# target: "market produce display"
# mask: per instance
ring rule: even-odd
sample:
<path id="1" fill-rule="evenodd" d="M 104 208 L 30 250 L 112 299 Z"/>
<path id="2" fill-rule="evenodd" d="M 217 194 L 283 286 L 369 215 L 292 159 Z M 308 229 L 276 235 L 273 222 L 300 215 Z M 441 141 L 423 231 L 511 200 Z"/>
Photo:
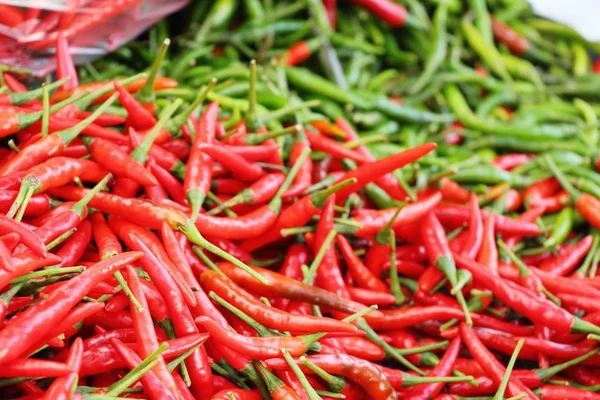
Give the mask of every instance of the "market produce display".
<path id="1" fill-rule="evenodd" d="M 403 399 L 600 399 L 600 280 L 597 276 L 600 259 L 600 63 L 593 62 L 598 45 L 586 41 L 574 29 L 533 15 L 525 0 L 295 0 L 194 1 L 184 11 L 156 24 L 147 34 L 110 55 L 75 67 L 66 35 L 56 34 L 56 72 L 42 85 L 23 70 L 1 65 L 0 120 L 0 398 L 5 399 Z"/>

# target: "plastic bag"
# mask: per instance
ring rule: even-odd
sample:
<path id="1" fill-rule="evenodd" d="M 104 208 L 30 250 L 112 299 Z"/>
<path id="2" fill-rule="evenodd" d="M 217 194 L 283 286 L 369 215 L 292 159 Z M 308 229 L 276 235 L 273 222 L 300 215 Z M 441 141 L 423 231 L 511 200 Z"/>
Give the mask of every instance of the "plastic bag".
<path id="1" fill-rule="evenodd" d="M 5 64 L 13 67 L 29 69 L 35 76 L 43 76 L 55 69 L 54 48 L 59 32 L 68 39 L 70 49 L 76 63 L 81 64 L 112 51 L 138 35 L 159 20 L 185 6 L 189 0 L 0 0 L 0 64 Z"/>

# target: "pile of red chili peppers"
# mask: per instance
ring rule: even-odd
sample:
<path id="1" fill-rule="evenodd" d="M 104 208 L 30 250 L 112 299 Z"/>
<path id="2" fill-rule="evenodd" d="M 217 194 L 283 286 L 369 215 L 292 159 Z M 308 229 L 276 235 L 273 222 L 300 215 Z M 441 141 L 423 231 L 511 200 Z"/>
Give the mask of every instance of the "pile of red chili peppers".
<path id="1" fill-rule="evenodd" d="M 168 60 L 169 39 L 154 42 L 165 27 L 154 27 L 149 39 L 155 52 L 144 72 L 114 77 L 135 68 L 119 59 L 139 50 L 140 40 L 114 58 L 76 69 L 64 34 L 56 36 L 56 79 L 33 89 L 24 85 L 25 77 L 7 67 L 3 69 L 0 106 L 0 224 L 0 399 L 309 399 L 545 399 L 600 399 L 600 278 L 596 277 L 600 256 L 600 166 L 593 158 L 599 146 L 597 105 L 584 94 L 600 87 L 586 49 L 593 46 L 564 26 L 530 16 L 524 1 L 426 1 L 406 8 L 391 0 L 354 0 L 345 8 L 333 1 L 271 2 L 243 1 L 251 23 L 227 34 L 227 27 L 237 25 L 235 1 L 218 0 L 211 7 L 194 5 L 190 13 L 206 23 L 195 30 L 195 47 Z M 378 47 L 363 37 L 348 42 L 346 14 L 372 25 L 368 38 L 376 43 L 379 29 L 386 56 L 407 64 L 418 49 L 401 50 L 389 30 L 433 35 L 421 68 L 401 85 L 402 98 L 383 89 L 401 78 L 399 65 L 369 77 L 361 65 Z M 245 43 L 248 39 L 290 28 L 297 20 L 277 20 L 306 11 L 314 34 L 277 53 Z M 531 44 L 537 33 L 552 33 L 568 44 L 576 81 L 560 80 L 561 65 L 541 67 L 561 51 Z M 310 64 L 312 52 L 320 52 L 325 78 Z M 112 64 L 109 80 L 95 68 Z M 522 17 L 535 22 L 530 30 L 518 23 Z M 476 59 L 477 72 L 461 62 Z M 246 64 L 235 51 L 253 56 Z M 343 51 L 353 49 L 347 64 Z"/>

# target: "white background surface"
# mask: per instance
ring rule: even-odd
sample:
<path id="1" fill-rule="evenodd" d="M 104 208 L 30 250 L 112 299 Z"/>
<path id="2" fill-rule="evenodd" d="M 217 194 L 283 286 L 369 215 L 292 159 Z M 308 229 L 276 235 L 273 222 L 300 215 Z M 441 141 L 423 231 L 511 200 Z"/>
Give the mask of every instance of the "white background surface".
<path id="1" fill-rule="evenodd" d="M 600 0 L 529 0 L 533 8 L 536 13 L 545 17 L 565 24 L 575 29 L 588 40 L 593 42 L 600 41 Z"/>

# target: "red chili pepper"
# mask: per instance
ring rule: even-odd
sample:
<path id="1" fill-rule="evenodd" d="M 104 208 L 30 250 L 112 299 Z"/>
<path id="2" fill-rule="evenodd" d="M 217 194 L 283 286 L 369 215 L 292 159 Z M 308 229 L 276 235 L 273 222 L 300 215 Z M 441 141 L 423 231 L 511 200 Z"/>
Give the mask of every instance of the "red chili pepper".
<path id="1" fill-rule="evenodd" d="M 127 111 L 127 123 L 136 130 L 144 130 L 151 129 L 157 122 L 153 115 L 132 95 L 119 83 L 115 82 L 114 86 L 116 91 L 119 93 L 119 100 L 121 104 Z"/>
<path id="2" fill-rule="evenodd" d="M 391 294 L 387 292 L 376 291 L 372 290 L 349 286 L 346 288 L 350 296 L 350 299 L 356 302 L 363 304 L 372 304 L 380 306 L 388 306 L 396 304 L 396 298 Z"/>
<path id="3" fill-rule="evenodd" d="M 466 203 L 469 199 L 470 196 L 469 191 L 447 177 L 443 177 L 440 181 L 440 191 L 444 200 L 450 201 L 458 203 Z"/>
<path id="4" fill-rule="evenodd" d="M 496 156 L 493 161 L 493 164 L 498 168 L 505 169 L 503 170 L 509 171 L 529 161 L 530 157 L 529 155 L 521 153 L 513 153 L 511 154 L 507 154 Z"/>
<path id="5" fill-rule="evenodd" d="M 201 288 L 184 254 L 182 249 L 170 227 L 166 223 L 161 226 L 161 236 L 165 244 L 165 248 L 169 258 L 178 268 L 190 287 Z M 198 290 L 193 292 L 196 298 L 196 306 L 193 310 L 198 315 L 210 316 L 211 319 L 219 323 L 220 326 L 227 326 L 225 319 L 212 303 L 206 294 L 203 290 Z"/>
<path id="6" fill-rule="evenodd" d="M 48 253 L 42 240 L 33 232 L 22 224 L 6 217 L 0 215 L 0 235 L 7 235 L 13 233 L 18 234 L 19 241 L 26 246 L 36 254 L 41 257 L 46 257 Z"/>
<path id="7" fill-rule="evenodd" d="M 59 32 L 56 42 L 56 75 L 57 79 L 61 79 L 67 77 L 70 79 L 60 87 L 64 90 L 72 89 L 80 85 L 79 84 L 77 73 L 70 52 L 68 40 Z"/>
<path id="8" fill-rule="evenodd" d="M 426 307 L 418 306 L 405 307 L 392 310 L 379 310 L 384 314 L 384 318 L 371 317 L 367 314 L 366 318 L 372 328 L 376 330 L 393 330 L 413 327 L 419 324 L 430 320 L 447 321 L 454 319 L 464 320 L 464 316 L 457 304 L 455 307 L 439 306 L 430 306 Z M 489 317 L 483 314 L 471 313 L 472 318 L 475 325 L 496 329 L 522 336 L 528 336 L 532 335 L 533 330 L 529 327 L 515 325 Z"/>
<path id="9" fill-rule="evenodd" d="M 396 207 L 383 210 L 367 210 L 357 209 L 352 215 L 355 221 L 362 225 L 358 229 L 355 235 L 359 237 L 369 238 L 377 234 L 377 232 L 384 228 L 397 211 Z M 407 205 L 401 209 L 392 226 L 395 231 L 399 229 L 403 226 L 419 220 L 434 210 L 438 205 L 441 200 L 441 193 L 435 193 L 414 203 Z"/>
<path id="10" fill-rule="evenodd" d="M 310 157 L 307 157 L 305 161 L 303 162 L 299 171 L 293 183 L 288 190 L 283 193 L 282 198 L 284 201 L 288 201 L 295 197 L 302 195 L 306 189 L 308 189 L 311 183 L 311 176 L 313 168 L 313 163 Z M 290 151 L 290 162 L 293 166 L 301 155 L 308 149 L 310 150 L 309 145 L 303 140 L 297 140 L 292 147 Z"/>
<path id="11" fill-rule="evenodd" d="M 349 298 L 338 262 L 335 252 L 335 248 L 332 241 L 326 249 L 323 257 L 316 274 L 316 284 L 321 287 L 329 291 L 334 293 L 343 298 Z M 336 195 L 332 194 L 326 201 L 324 206 L 321 212 L 315 236 L 315 241 L 313 251 L 316 254 L 325 243 L 326 238 L 333 229 L 334 225 L 334 219 Z"/>
<path id="12" fill-rule="evenodd" d="M 532 201 L 537 201 L 551 196 L 557 192 L 560 188 L 560 183 L 553 177 L 543 179 L 530 185 L 524 190 L 523 195 L 526 205 L 530 205 Z"/>
<path id="13" fill-rule="evenodd" d="M 366 157 L 355 151 L 344 146 L 338 142 L 325 136 L 312 132 L 308 129 L 304 131 L 304 133 L 310 143 L 312 149 L 323 152 L 335 158 L 345 159 L 349 159 L 361 164 L 366 163 L 369 161 Z"/>
<path id="14" fill-rule="evenodd" d="M 61 265 L 64 267 L 73 266 L 79 261 L 85 252 L 92 238 L 92 224 L 88 221 L 84 221 L 78 225 L 77 230 L 71 237 L 66 240 L 56 255 L 61 258 Z"/>
<path id="15" fill-rule="evenodd" d="M 196 323 L 202 325 L 217 342 L 247 357 L 254 359 L 266 359 L 272 357 L 279 356 L 281 348 L 285 348 L 292 356 L 299 356 L 305 353 L 308 349 L 310 344 L 314 342 L 318 337 L 313 335 L 301 336 L 296 337 L 288 336 L 258 337 L 246 337 L 230 331 L 219 326 L 209 318 L 205 317 L 200 317 L 196 319 Z"/>
<path id="16" fill-rule="evenodd" d="M 495 221 L 495 228 L 497 233 L 505 235 L 538 236 L 542 231 L 536 224 L 528 222 L 513 219 L 505 216 L 487 212 L 482 210 L 482 217 L 486 218 L 491 215 Z M 467 223 L 470 213 L 467 206 L 447 204 L 442 204 L 435 208 L 434 213 L 441 223 L 448 228 L 454 229 Z"/>
<path id="17" fill-rule="evenodd" d="M 134 237 L 133 240 L 141 249 L 145 255 L 141 262 L 165 300 L 168 309 L 171 316 L 176 333 L 183 336 L 198 333 L 191 314 L 185 305 L 183 298 L 176 289 L 178 287 L 172 279 L 170 274 L 163 268 L 159 268 L 160 262 L 158 259 L 144 244 L 140 239 Z M 186 361 L 186 364 L 193 372 L 191 377 L 196 390 L 207 390 L 206 385 L 212 385 L 212 375 L 205 350 L 200 349 L 192 354 Z M 195 297 L 192 306 L 196 305 Z"/>
<path id="18" fill-rule="evenodd" d="M 217 265 L 225 274 L 237 284 L 250 291 L 256 293 L 266 296 L 272 296 L 283 297 L 297 301 L 302 301 L 340 311 L 351 313 L 355 313 L 366 309 L 364 306 L 337 295 L 332 292 L 305 284 L 300 281 L 285 276 L 273 271 L 258 267 L 253 267 L 253 269 L 262 275 L 270 282 L 263 284 L 246 272 L 229 263 L 221 262 Z"/>
<path id="19" fill-rule="evenodd" d="M 595 327 L 586 325 L 586 323 L 553 303 L 535 298 L 532 293 L 523 289 L 516 285 L 514 286 L 492 274 L 482 267 L 477 263 L 459 255 L 454 255 L 458 266 L 468 270 L 473 276 L 474 281 L 489 290 L 500 300 L 508 306 L 521 313 L 534 322 L 543 326 L 547 326 L 559 332 L 567 333 L 573 330 L 586 331 Z M 587 326 L 581 326 L 582 323 Z"/>
<path id="20" fill-rule="evenodd" d="M 286 52 L 284 56 L 286 65 L 291 66 L 295 66 L 301 63 L 306 60 L 317 50 L 322 46 L 323 40 L 319 37 L 306 40 L 302 40 L 289 47 Z"/>
<path id="21" fill-rule="evenodd" d="M 133 159 L 127 154 L 117 145 L 109 141 L 102 139 L 94 139 L 89 146 L 90 151 L 93 159 L 108 170 L 117 176 L 121 176 L 135 181 L 142 185 L 151 186 L 159 184 L 156 180 L 144 167 L 141 163 Z"/>
<path id="22" fill-rule="evenodd" d="M 368 398 L 387 400 L 398 399 L 396 393 L 390 382 L 378 366 L 370 362 L 344 354 L 323 354 L 307 356 L 306 359 L 310 361 L 327 372 L 334 375 L 339 375 L 347 378 L 357 385 L 367 394 Z M 265 361 L 267 366 L 279 369 L 288 367 L 284 360 L 280 359 L 270 359 Z M 306 369 L 302 365 L 301 368 Z"/>
<path id="23" fill-rule="evenodd" d="M 153 175 L 157 180 L 159 185 L 166 190 L 173 200 L 181 204 L 186 204 L 185 192 L 183 187 L 181 183 L 168 171 L 157 164 L 153 160 L 148 163 L 149 168 Z"/>
<path id="24" fill-rule="evenodd" d="M 76 338 L 72 345 L 67 359 L 67 363 L 73 372 L 66 376 L 63 376 L 56 379 L 54 381 L 47 390 L 42 399 L 47 400 L 68 400 L 71 396 L 71 391 L 74 383 L 77 381 L 79 368 L 80 368 L 83 350 L 82 338 Z"/>
<path id="25" fill-rule="evenodd" d="M 79 275 L 69 280 L 58 289 L 50 294 L 48 298 L 32 306 L 25 312 L 19 315 L 7 326 L 0 333 L 0 341 L 4 350 L 0 353 L 1 362 L 8 362 L 18 357 L 30 344 L 34 338 L 50 330 L 53 324 L 59 321 L 90 289 L 103 280 L 110 274 L 141 257 L 141 252 L 129 252 L 98 263 L 87 269 Z"/>
<path id="26" fill-rule="evenodd" d="M 147 357 L 155 351 L 158 347 L 158 341 L 145 297 L 138 277 L 132 266 L 126 266 L 124 271 L 126 279 L 133 295 L 138 301 L 141 307 L 141 309 L 132 305 L 130 311 L 140 354 L 143 357 Z M 175 384 L 172 377 L 168 371 L 166 365 L 162 356 L 158 356 L 158 363 L 154 370 L 161 382 L 167 386 L 172 393 L 176 393 Z M 111 260 L 121 255 L 110 257 Z M 141 257 L 144 253 L 136 253 Z"/>
<path id="27" fill-rule="evenodd" d="M 3 78 L 7 87 L 9 88 L 11 92 L 19 93 L 23 93 L 27 92 L 27 89 L 25 85 L 24 85 L 11 74 L 7 72 L 3 72 L 2 75 Z M 6 96 L 5 98 L 9 98 L 10 95 L 3 95 L 3 97 Z"/>
<path id="28" fill-rule="evenodd" d="M 530 50 L 531 46 L 528 40 L 523 37 L 516 32 L 508 25 L 494 18 L 491 18 L 492 31 L 495 39 L 508 47 L 511 52 L 518 55 L 525 55 Z"/>
<path id="29" fill-rule="evenodd" d="M 108 258 L 114 255 L 122 253 L 122 247 L 118 240 L 118 239 L 106 222 L 104 217 L 100 212 L 96 212 L 89 215 L 88 217 L 92 224 L 93 230 L 92 230 L 94 239 L 100 255 L 102 259 Z"/>
<path id="30" fill-rule="evenodd" d="M 214 139 L 216 128 L 219 109 L 219 104 L 215 102 L 209 104 L 198 121 L 197 132 L 197 138 L 193 145 L 186 167 L 184 183 L 184 188 L 187 198 L 191 205 L 192 211 L 192 215 L 198 215 L 200 209 L 206 195 L 210 189 L 213 163 L 211 158 L 204 152 L 200 149 L 200 145 L 207 143 L 211 143 Z"/>
<path id="31" fill-rule="evenodd" d="M 128 248 L 141 250 L 145 247 L 157 258 L 158 266 L 162 267 L 176 283 L 187 304 L 193 307 L 196 305 L 196 298 L 192 289 L 186 281 L 181 272 L 170 260 L 161 241 L 152 233 L 146 229 L 138 225 L 131 223 L 119 218 L 110 217 L 109 224 L 117 236 L 121 238 Z M 146 258 L 141 261 L 148 265 Z"/>
<path id="32" fill-rule="evenodd" d="M 496 244 L 495 229 L 495 221 L 493 217 L 487 217 L 483 223 L 483 241 L 477 257 L 477 262 L 483 265 L 496 274 L 498 273 L 498 252 Z"/>
<path id="33" fill-rule="evenodd" d="M 471 329 L 466 324 L 462 323 L 460 326 L 460 330 L 463 340 L 473 357 L 492 379 L 496 385 L 500 385 L 505 372 L 504 366 L 488 351 Z M 526 398 L 531 399 L 537 399 L 537 396 L 517 379 L 510 379 L 507 386 L 507 395 L 512 396 L 516 396 L 522 393 L 526 393 Z"/>
<path id="34" fill-rule="evenodd" d="M 453 365 L 460 351 L 461 341 L 458 335 L 450 344 L 437 366 L 426 376 L 431 377 L 445 377 L 449 375 L 453 369 Z M 408 393 L 409 398 L 417 400 L 422 399 L 426 400 L 435 397 L 440 393 L 444 386 L 444 382 L 440 382 L 436 383 L 431 383 L 424 385 L 418 385 Z"/>
<path id="35" fill-rule="evenodd" d="M 264 170 L 259 166 L 255 164 L 251 164 L 238 154 L 229 152 L 222 146 L 204 143 L 199 145 L 199 149 L 210 156 L 214 160 L 218 162 L 231 172 L 235 178 L 245 181 L 255 181 L 265 174 Z"/>
<path id="36" fill-rule="evenodd" d="M 0 176 L 5 176 L 12 173 L 28 169 L 52 157 L 60 154 L 83 130 L 90 123 L 98 116 L 102 114 L 107 107 L 111 104 L 114 98 L 110 98 L 90 116 L 75 126 L 71 128 L 51 134 L 24 148 L 0 167 Z"/>
<path id="37" fill-rule="evenodd" d="M 278 173 L 272 173 L 264 176 L 250 185 L 222 204 L 206 214 L 213 215 L 220 213 L 224 208 L 230 208 L 239 204 L 262 204 L 271 200 L 277 192 L 285 179 L 285 175 Z"/>
<path id="38" fill-rule="evenodd" d="M 228 279 L 212 271 L 206 271 L 201 276 L 201 283 L 206 289 L 214 292 L 246 313 L 254 318 L 259 322 L 270 328 L 281 330 L 282 329 L 294 332 L 356 332 L 356 328 L 350 324 L 328 318 L 319 318 L 311 316 L 306 316 L 292 315 L 283 311 L 268 307 L 256 299 L 240 288 Z"/>
<path id="39" fill-rule="evenodd" d="M 22 12 L 22 11 L 15 7 L 10 5 L 2 5 L 0 8 L 0 15 L 2 15 L 1 20 L 0 18 L 0 23 L 9 27 L 16 27 L 20 25 L 25 22 L 25 17 Z"/>
<path id="40" fill-rule="evenodd" d="M 67 375 L 73 371 L 71 366 L 53 361 L 38 359 L 17 359 L 6 365 L 5 364 L 0 372 L 0 377 L 5 378 L 13 378 L 26 376 L 34 378 L 37 377 L 57 377 Z"/>
<path id="41" fill-rule="evenodd" d="M 483 223 L 477 197 L 475 194 L 471 194 L 469 203 L 471 214 L 467 236 L 463 245 L 462 254 L 467 257 L 474 258 L 476 257 L 480 250 L 483 239 Z"/>
<path id="42" fill-rule="evenodd" d="M 249 390 L 241 389 L 235 388 L 237 389 L 226 389 L 214 394 L 211 398 L 211 400 L 231 400 L 232 397 L 235 400 L 262 400 L 263 398 L 258 390 Z"/>
<path id="43" fill-rule="evenodd" d="M 288 249 L 281 268 L 280 267 L 279 273 L 288 278 L 291 278 L 297 281 L 302 280 L 303 276 L 301 266 L 307 264 L 309 259 L 309 250 L 304 244 L 293 243 Z M 274 301 L 274 305 L 278 308 L 285 309 L 290 302 L 288 299 L 281 298 Z M 282 285 L 278 285 L 275 287 L 279 287 Z"/>
<path id="44" fill-rule="evenodd" d="M 382 292 L 388 292 L 388 288 L 386 284 L 378 278 L 378 276 L 374 275 L 370 269 L 366 267 L 355 253 L 350 244 L 342 235 L 337 235 L 336 240 L 349 271 L 354 281 L 361 287 Z"/>
<path id="45" fill-rule="evenodd" d="M 581 239 L 577 244 L 570 246 L 566 252 L 558 256 L 544 261 L 540 264 L 539 269 L 552 275 L 558 275 L 563 276 L 567 275 L 578 266 L 581 260 L 586 256 L 592 245 L 593 239 L 592 235 L 588 235 Z"/>
<path id="46" fill-rule="evenodd" d="M 381 20 L 390 25 L 396 27 L 402 26 L 406 23 L 408 15 L 407 10 L 401 5 L 390 0 L 352 0 L 352 3 L 367 10 Z"/>
<path id="47" fill-rule="evenodd" d="M 36 269 L 52 265 L 58 265 L 60 262 L 60 258 L 53 254 L 48 254 L 45 258 L 41 258 L 36 254 L 30 251 L 29 251 L 12 256 L 12 266 L 11 271 L 4 269 L 0 269 L 0 289 L 4 289 L 12 280 Z"/>
<path id="48" fill-rule="evenodd" d="M 170 388 L 163 384 L 153 372 L 149 371 L 140 378 L 144 391 L 153 399 L 171 399 L 175 400 L 178 392 L 172 392 Z M 116 350 L 119 356 L 127 365 L 131 370 L 142 362 L 142 359 L 133 351 L 126 346 L 120 341 L 120 340 L 112 338 L 111 343 L 112 347 Z"/>
<path id="49" fill-rule="evenodd" d="M 387 341 L 395 347 L 401 349 L 408 349 L 418 347 L 419 344 L 414 334 L 413 334 L 407 330 L 400 329 L 398 330 L 394 330 L 381 335 L 382 338 Z M 433 353 L 425 352 L 405 356 L 409 361 L 418 365 L 437 365 L 439 361 Z"/>
<path id="50" fill-rule="evenodd" d="M 329 195 L 337 192 L 350 183 L 352 181 L 344 181 L 329 188 L 304 196 L 287 208 L 283 210 L 277 219 L 271 226 L 268 231 L 264 232 L 260 237 L 245 240 L 241 244 L 241 248 L 247 251 L 252 251 L 256 249 L 278 240 L 282 237 L 281 230 L 283 229 L 301 226 L 305 224 L 314 216 L 319 214 Z"/>
<path id="51" fill-rule="evenodd" d="M 342 202 L 351 194 L 361 189 L 369 183 L 408 164 L 417 160 L 434 150 L 438 146 L 434 143 L 425 143 L 425 144 L 406 150 L 372 162 L 364 164 L 355 169 L 349 171 L 344 174 L 341 180 L 345 180 L 353 178 L 358 180 L 354 183 L 349 185 L 341 190 L 337 195 L 337 201 Z"/>
<path id="52" fill-rule="evenodd" d="M 106 120 L 105 119 L 106 114 L 100 114 L 94 119 L 94 123 L 90 123 L 82 129 L 82 134 L 91 137 L 105 139 L 120 144 L 125 144 L 127 141 L 127 137 L 116 131 L 102 126 L 101 122 Z M 94 113 L 81 113 L 80 118 L 72 118 L 60 117 L 56 115 L 51 115 L 49 119 L 48 132 L 50 133 L 54 133 L 72 128 L 76 126 L 83 121 L 91 117 Z M 40 128 L 41 130 L 41 123 L 37 122 L 28 129 L 33 130 L 33 135 L 30 140 L 41 138 Z M 64 151 L 60 154 L 64 155 Z"/>

